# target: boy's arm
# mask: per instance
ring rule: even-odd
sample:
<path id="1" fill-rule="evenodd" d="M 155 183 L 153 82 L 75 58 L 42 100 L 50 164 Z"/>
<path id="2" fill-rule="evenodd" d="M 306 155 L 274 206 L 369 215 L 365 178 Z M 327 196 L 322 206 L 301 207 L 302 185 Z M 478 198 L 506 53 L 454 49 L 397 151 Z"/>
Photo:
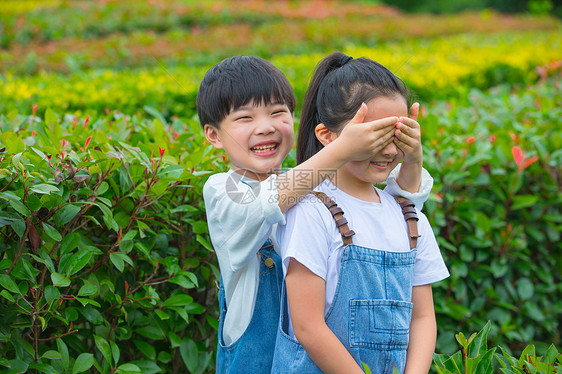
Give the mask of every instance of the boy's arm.
<path id="1" fill-rule="evenodd" d="M 324 318 L 325 294 L 325 281 L 296 260 L 291 258 L 287 272 L 286 281 L 287 293 L 293 330 L 297 339 L 312 359 L 324 373 L 352 373 L 363 374 L 362 370 L 347 350 L 326 324 Z"/>
<path id="2" fill-rule="evenodd" d="M 278 199 L 279 208 L 284 212 L 296 204 L 326 178 L 330 176 L 339 168 L 349 161 L 367 159 L 384 148 L 394 135 L 394 126 L 398 119 L 397 117 L 390 117 L 366 123 L 362 123 L 367 111 L 367 107 L 364 103 L 355 116 L 336 139 L 327 145 L 312 157 L 296 167 L 282 174 L 277 177 Z"/>
<path id="3" fill-rule="evenodd" d="M 412 300 L 413 304 L 412 317 L 410 325 L 409 344 L 407 351 L 407 357 L 405 370 L 404 374 L 427 374 L 430 370 L 437 336 L 436 323 L 431 284 L 426 285 L 413 287 Z"/>

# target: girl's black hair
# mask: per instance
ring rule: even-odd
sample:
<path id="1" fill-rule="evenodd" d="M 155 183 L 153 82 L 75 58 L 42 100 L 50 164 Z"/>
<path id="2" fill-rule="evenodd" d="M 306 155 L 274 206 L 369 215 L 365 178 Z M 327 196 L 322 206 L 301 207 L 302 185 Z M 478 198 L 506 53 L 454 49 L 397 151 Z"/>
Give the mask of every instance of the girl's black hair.
<path id="1" fill-rule="evenodd" d="M 252 101 L 258 105 L 268 105 L 272 103 L 282 103 L 287 105 L 291 112 L 295 111 L 296 101 L 292 87 L 284 74 L 272 64 L 261 58 L 254 56 L 235 56 L 226 59 L 212 67 L 205 75 L 200 85 L 197 97 L 197 109 L 201 125 L 208 124 L 218 128 L 221 121 L 232 111 Z"/>
<path id="2" fill-rule="evenodd" d="M 345 124 L 354 117 L 363 102 L 366 103 L 376 97 L 387 97 L 402 96 L 410 107 L 410 94 L 404 83 L 384 66 L 370 59 L 365 58 L 353 59 L 340 52 L 335 52 L 326 57 L 317 65 L 304 99 L 302 114 L 298 132 L 297 147 L 297 163 L 300 164 L 318 152 L 323 146 L 315 136 L 315 127 L 322 122 L 330 131 L 337 132 L 342 129 Z"/>

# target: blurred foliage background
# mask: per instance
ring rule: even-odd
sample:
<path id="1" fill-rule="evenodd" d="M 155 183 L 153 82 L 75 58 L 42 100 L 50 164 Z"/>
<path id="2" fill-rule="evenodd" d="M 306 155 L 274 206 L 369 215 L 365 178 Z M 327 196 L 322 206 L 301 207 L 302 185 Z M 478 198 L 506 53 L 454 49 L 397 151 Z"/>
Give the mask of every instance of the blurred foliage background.
<path id="1" fill-rule="evenodd" d="M 425 166 L 435 178 L 434 190 L 425 208 L 452 276 L 433 287 L 439 331 L 435 372 L 455 372 L 463 355 L 456 352 L 455 333 L 483 330 L 479 335 L 501 350 L 501 357 L 479 348 L 465 351 L 489 359 L 483 372 L 524 373 L 523 366 L 556 371 L 562 309 L 561 202 L 562 168 L 562 95 L 561 91 L 562 51 L 561 4 L 560 0 L 352 1 L 311 1 L 77 0 L 1 1 L 0 5 L 0 321 L 0 368 L 7 372 L 202 373 L 213 372 L 217 322 L 217 264 L 209 240 L 200 190 L 209 174 L 226 170 L 228 160 L 205 142 L 195 111 L 196 91 L 205 71 L 223 58 L 237 54 L 253 54 L 269 59 L 289 77 L 300 104 L 316 62 L 334 50 L 377 60 L 401 77 L 422 103 L 421 123 Z M 523 354 L 508 372 L 509 356 Z M 294 167 L 294 150 L 284 166 Z M 294 127 L 299 123 L 299 103 Z"/>

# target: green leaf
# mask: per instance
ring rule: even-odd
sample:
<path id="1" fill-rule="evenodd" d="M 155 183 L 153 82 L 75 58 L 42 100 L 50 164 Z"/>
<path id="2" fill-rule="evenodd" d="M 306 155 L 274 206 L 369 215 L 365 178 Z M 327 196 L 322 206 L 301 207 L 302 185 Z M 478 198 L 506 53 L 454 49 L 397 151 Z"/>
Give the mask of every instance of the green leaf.
<path id="1" fill-rule="evenodd" d="M 157 316 L 162 320 L 166 320 L 170 318 L 169 314 L 159 309 L 155 309 L 154 311 Z"/>
<path id="2" fill-rule="evenodd" d="M 55 228 L 48 224 L 44 222 L 43 223 L 43 227 L 44 229 L 46 234 L 51 238 L 56 241 L 60 241 L 62 240 L 62 236 L 61 235 Z"/>
<path id="3" fill-rule="evenodd" d="M 80 207 L 75 205 L 67 204 L 61 209 L 56 212 L 54 216 L 55 223 L 59 226 L 63 226 L 72 220 L 78 213 L 81 209 Z"/>
<path id="4" fill-rule="evenodd" d="M 57 345 L 58 350 L 61 355 L 61 363 L 66 372 L 69 368 L 69 354 L 67 346 L 61 338 L 57 338 L 59 339 L 56 339 Z"/>
<path id="5" fill-rule="evenodd" d="M 73 374 L 80 373 L 90 369 L 92 367 L 94 363 L 94 359 L 93 354 L 89 353 L 83 353 L 79 355 L 74 364 L 72 371 Z"/>
<path id="6" fill-rule="evenodd" d="M 525 208 L 536 204 L 539 198 L 539 196 L 531 195 L 518 195 L 513 198 L 513 203 L 510 209 L 515 210 Z"/>
<path id="7" fill-rule="evenodd" d="M 26 217 L 29 217 L 31 214 L 30 210 L 24 205 L 21 201 L 15 200 L 10 199 L 9 202 L 10 205 L 19 213 Z"/>
<path id="8" fill-rule="evenodd" d="M 143 340 L 135 339 L 133 342 L 136 347 L 149 359 L 151 360 L 155 360 L 156 356 L 156 351 L 153 346 Z"/>
<path id="9" fill-rule="evenodd" d="M 148 106 L 145 105 L 143 108 L 146 112 L 158 119 L 163 125 L 167 125 L 167 123 L 163 115 L 156 109 L 152 107 Z"/>
<path id="10" fill-rule="evenodd" d="M 110 341 L 111 350 L 113 359 L 115 365 L 119 362 L 120 356 L 120 350 L 116 343 L 115 343 L 112 341 Z"/>
<path id="11" fill-rule="evenodd" d="M 112 358 L 111 349 L 109 343 L 104 338 L 97 335 L 94 335 L 95 342 L 96 348 L 100 351 L 107 362 L 110 363 Z"/>
<path id="12" fill-rule="evenodd" d="M 164 372 L 155 362 L 147 360 L 135 360 L 137 361 L 133 361 L 130 363 L 134 364 L 139 367 L 139 368 L 143 374 L 151 374 L 162 373 Z M 163 352 L 162 350 L 161 353 Z"/>
<path id="13" fill-rule="evenodd" d="M 491 324 L 489 320 L 484 327 L 477 334 L 469 348 L 469 357 L 474 358 L 480 355 L 485 353 L 487 350 L 487 337 L 489 332 L 491 328 Z"/>
<path id="14" fill-rule="evenodd" d="M 49 194 L 53 192 L 59 193 L 60 191 L 58 187 L 48 184 L 37 184 L 39 185 L 35 185 L 30 188 L 31 191 L 40 194 Z"/>
<path id="15" fill-rule="evenodd" d="M 181 346 L 182 342 L 181 338 L 176 334 L 172 332 L 170 332 L 168 336 L 169 339 L 171 344 L 171 348 L 176 348 L 180 346 Z"/>
<path id="16" fill-rule="evenodd" d="M 65 287 L 69 286 L 71 282 L 70 279 L 59 273 L 52 273 L 51 275 L 51 279 L 55 287 Z"/>
<path id="17" fill-rule="evenodd" d="M 97 307 L 100 307 L 100 305 L 97 301 L 90 299 L 86 298 L 76 297 L 75 299 L 80 302 L 83 306 L 89 305 L 90 304 Z"/>
<path id="18" fill-rule="evenodd" d="M 49 285 L 45 287 L 44 296 L 47 301 L 55 300 L 59 300 L 61 296 L 59 291 L 56 287 Z"/>
<path id="19" fill-rule="evenodd" d="M 78 293 L 78 296 L 91 296 L 97 293 L 98 289 L 98 286 L 93 284 L 85 284 L 85 285 L 81 287 Z"/>
<path id="20" fill-rule="evenodd" d="M 38 211 L 42 206 L 42 204 L 39 198 L 35 195 L 28 195 L 26 203 L 27 203 L 27 207 L 32 211 Z"/>
<path id="21" fill-rule="evenodd" d="M 170 279 L 169 282 L 175 284 L 176 284 L 184 288 L 189 289 L 194 288 L 195 286 L 192 281 L 181 275 L 176 275 Z"/>
<path id="22" fill-rule="evenodd" d="M 180 347 L 180 354 L 189 372 L 194 373 L 197 369 L 199 358 L 199 353 L 197 347 L 195 343 L 192 339 L 184 339 Z"/>
<path id="23" fill-rule="evenodd" d="M 487 351 L 483 355 L 479 355 L 480 359 L 475 368 L 474 373 L 477 374 L 494 374 L 494 366 L 493 364 L 496 347 L 494 347 Z"/>
<path id="24" fill-rule="evenodd" d="M 39 371 L 40 372 L 48 374 L 59 374 L 55 369 L 53 366 L 47 364 L 41 363 L 32 363 L 29 365 L 29 369 L 35 369 Z"/>
<path id="25" fill-rule="evenodd" d="M 179 306 L 179 307 L 188 305 L 192 303 L 194 299 L 190 296 L 185 294 L 179 294 L 171 297 L 165 301 L 162 305 L 164 307 L 175 307 Z"/>
<path id="26" fill-rule="evenodd" d="M 141 369 L 137 366 L 131 363 L 126 363 L 124 364 L 119 366 L 117 371 L 115 372 L 117 373 L 128 374 L 132 374 L 141 373 Z"/>
<path id="27" fill-rule="evenodd" d="M 61 359 L 61 355 L 59 352 L 52 350 L 48 350 L 40 357 L 43 358 L 50 359 L 52 360 L 57 359 Z"/>
<path id="28" fill-rule="evenodd" d="M 71 251 L 77 247 L 80 242 L 80 236 L 77 232 L 73 232 L 66 235 L 65 236 L 61 242 L 60 247 L 60 255 L 61 257 L 65 254 Z"/>
<path id="29" fill-rule="evenodd" d="M 20 293 L 20 291 L 17 285 L 9 275 L 4 274 L 0 274 L 0 285 L 9 291 L 15 293 Z"/>
<path id="30" fill-rule="evenodd" d="M 534 293 L 534 287 L 533 282 L 527 278 L 521 278 L 516 281 L 517 290 L 521 299 L 526 300 L 532 297 Z"/>
<path id="31" fill-rule="evenodd" d="M 369 367 L 366 363 L 362 362 L 361 362 L 363 369 L 366 374 L 370 374 L 372 373 Z"/>
<path id="32" fill-rule="evenodd" d="M 25 233 L 26 229 L 26 225 L 24 220 L 22 219 L 16 219 L 12 222 L 11 226 L 20 238 L 23 238 L 23 236 Z"/>
<path id="33" fill-rule="evenodd" d="M 13 303 L 15 302 L 15 300 L 11 294 L 6 290 L 5 289 L 1 291 L 0 292 L 0 296 L 4 297 L 7 300 Z"/>
<path id="34" fill-rule="evenodd" d="M 466 339 L 464 334 L 461 332 L 459 332 L 459 333 L 455 335 L 455 337 L 458 343 L 464 348 L 466 348 L 468 345 L 467 339 Z"/>
<path id="35" fill-rule="evenodd" d="M 554 364 L 559 353 L 555 345 L 553 344 L 551 344 L 547 351 L 545 356 L 544 357 L 544 362 L 548 364 Z"/>
<path id="36" fill-rule="evenodd" d="M 118 256 L 118 254 L 114 253 L 110 253 L 110 259 L 114 266 L 121 272 L 123 271 L 124 267 L 124 262 L 122 258 L 123 257 Z"/>
<path id="37" fill-rule="evenodd" d="M 91 251 L 85 250 L 80 250 L 73 254 L 68 262 L 68 270 L 70 273 L 70 275 L 76 274 L 78 272 L 86 266 L 90 260 L 93 254 Z"/>

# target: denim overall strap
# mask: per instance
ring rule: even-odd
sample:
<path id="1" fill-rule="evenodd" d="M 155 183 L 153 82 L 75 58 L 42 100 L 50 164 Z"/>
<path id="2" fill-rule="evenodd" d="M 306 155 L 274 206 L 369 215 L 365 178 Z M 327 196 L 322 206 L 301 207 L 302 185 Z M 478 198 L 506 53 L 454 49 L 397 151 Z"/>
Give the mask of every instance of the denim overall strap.
<path id="1" fill-rule="evenodd" d="M 396 200 L 402 208 L 402 212 L 406 221 L 407 225 L 410 244 L 410 249 L 414 250 L 417 246 L 417 239 L 422 235 L 419 235 L 418 230 L 417 224 L 418 220 L 417 213 L 415 209 L 415 204 L 410 200 L 406 198 L 402 197 L 395 197 Z"/>
<path id="2" fill-rule="evenodd" d="M 342 237 L 343 243 L 344 245 L 353 244 L 352 236 L 356 234 L 354 231 L 349 229 L 348 224 L 347 226 L 348 221 L 343 217 L 344 213 L 340 207 L 324 193 L 320 192 L 313 192 L 323 203 L 327 207 L 335 221 L 337 227 Z"/>
<path id="3" fill-rule="evenodd" d="M 409 340 L 409 325 L 411 321 L 413 274 L 416 252 L 415 248 L 408 252 L 391 252 L 348 244 L 343 249 L 336 293 L 325 318 L 326 323 L 360 366 L 362 362 L 369 366 L 371 373 L 392 374 L 395 366 L 403 374 L 406 360 L 406 352 Z M 283 291 L 281 314 L 272 373 L 322 373 L 299 343 L 288 335 L 288 316 L 287 299 Z"/>
<path id="4" fill-rule="evenodd" d="M 223 333 L 224 318 L 227 310 L 222 279 L 218 294 L 220 311 L 216 365 L 216 373 L 220 374 L 233 373 L 253 373 L 258 374 L 270 372 L 275 348 L 276 331 L 280 310 L 280 296 L 283 276 L 281 258 L 274 250 L 271 241 L 267 240 L 258 252 L 260 259 L 260 269 L 258 289 L 251 321 L 242 336 L 236 342 L 226 347 L 222 341 Z"/>

